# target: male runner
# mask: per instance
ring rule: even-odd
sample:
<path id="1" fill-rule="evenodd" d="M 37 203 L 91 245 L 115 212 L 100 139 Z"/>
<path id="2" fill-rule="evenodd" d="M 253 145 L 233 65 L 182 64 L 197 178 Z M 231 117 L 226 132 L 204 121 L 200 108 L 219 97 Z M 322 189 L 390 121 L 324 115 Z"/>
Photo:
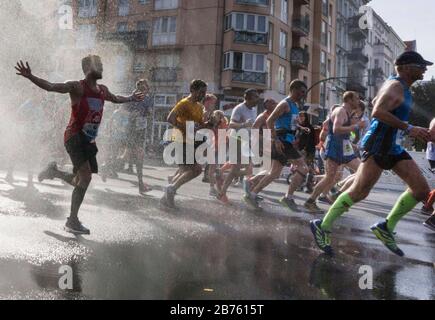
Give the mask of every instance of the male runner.
<path id="1" fill-rule="evenodd" d="M 373 102 L 374 106 L 372 123 L 370 129 L 363 139 L 363 146 L 364 150 L 362 158 L 363 163 L 359 168 L 356 179 L 349 191 L 342 194 L 331 207 L 323 220 L 312 220 L 310 224 L 315 241 L 319 248 L 328 254 L 332 254 L 332 249 L 330 241 L 330 235 L 333 224 L 340 216 L 356 203 L 366 198 L 380 177 L 384 170 L 392 170 L 410 187 L 400 197 L 386 219 L 370 227 L 375 236 L 390 250 L 401 257 L 405 254 L 397 245 L 394 235 L 395 228 L 400 219 L 413 209 L 417 203 L 426 199 L 430 191 L 428 184 L 416 163 L 400 144 L 405 135 L 425 141 L 432 140 L 428 129 L 409 125 L 408 122 L 413 101 L 410 88 L 415 81 L 423 79 L 428 66 L 434 63 L 424 60 L 421 55 L 412 51 L 401 54 L 395 61 L 397 76 L 393 76 L 388 79 Z"/>
<path id="2" fill-rule="evenodd" d="M 230 132 L 229 139 L 233 141 L 236 140 L 237 148 L 237 163 L 231 163 L 231 168 L 229 173 L 226 177 L 223 184 L 221 192 L 218 194 L 217 198 L 222 202 L 226 204 L 228 203 L 228 199 L 226 193 L 234 178 L 239 177 L 245 174 L 242 170 L 242 161 L 243 145 L 241 137 L 237 134 L 240 129 L 246 129 L 250 131 L 254 122 L 257 117 L 257 107 L 259 100 L 259 95 L 257 90 L 253 89 L 249 89 L 245 91 L 244 98 L 244 102 L 235 107 L 232 114 L 229 126 Z M 231 161 L 231 154 L 230 159 Z"/>
<path id="3" fill-rule="evenodd" d="M 298 105 L 305 96 L 307 88 L 306 84 L 300 80 L 295 80 L 290 83 L 289 89 L 290 93 L 286 100 L 281 101 L 267 120 L 267 127 L 271 130 L 272 144 L 272 151 L 271 155 L 272 163 L 270 171 L 261 179 L 261 181 L 245 194 L 243 198 L 247 205 L 254 209 L 259 209 L 258 197 L 257 196 L 262 190 L 275 180 L 279 178 L 283 168 L 289 162 L 296 166 L 296 172 L 291 182 L 287 193 L 279 202 L 291 210 L 295 212 L 298 208 L 293 198 L 294 193 L 304 180 L 308 172 L 308 168 L 302 156 L 293 145 L 297 126 L 297 122 L 299 111 Z"/>
<path id="4" fill-rule="evenodd" d="M 98 173 L 98 168 L 96 156 L 98 150 L 95 142 L 103 114 L 104 102 L 123 103 L 143 100 L 143 94 L 136 93 L 129 97 L 113 95 L 106 86 L 97 84 L 98 80 L 102 79 L 103 65 L 99 56 L 89 55 L 82 59 L 82 68 L 86 79 L 79 81 L 68 81 L 64 83 L 51 83 L 32 74 L 29 64 L 19 61 L 15 67 L 17 74 L 26 78 L 42 89 L 51 92 L 55 92 L 70 95 L 72 110 L 70 121 L 64 136 L 65 147 L 70 157 L 74 167 L 73 174 L 63 172 L 57 169 L 56 163 L 50 163 L 46 169 L 38 175 L 39 181 L 58 178 L 74 186 L 71 203 L 71 212 L 65 226 L 65 231 L 76 234 L 90 234 L 90 230 L 84 227 L 78 219 L 78 213 L 92 178 L 92 173 Z"/>
<path id="5" fill-rule="evenodd" d="M 181 165 L 180 163 L 178 172 L 171 182 L 165 189 L 165 193 L 160 201 L 161 205 L 171 208 L 175 208 L 174 198 L 178 189 L 183 185 L 201 175 L 202 171 L 202 166 L 196 162 L 194 154 L 194 164 L 188 164 L 186 160 L 186 156 L 190 149 L 187 144 L 189 143 L 186 139 L 186 126 L 187 122 L 194 122 L 195 126 L 195 131 L 205 127 L 204 120 L 204 108 L 202 104 L 207 92 L 207 84 L 201 80 L 193 80 L 190 85 L 190 95 L 179 102 L 177 104 L 170 113 L 167 120 L 176 129 L 180 130 L 183 137 L 183 141 L 178 141 L 175 143 L 181 143 L 183 150 L 183 160 Z M 195 142 L 193 148 L 194 152 L 203 142 Z"/>
<path id="6" fill-rule="evenodd" d="M 342 106 L 335 109 L 329 120 L 329 127 L 325 155 L 325 175 L 319 183 L 315 186 L 311 195 L 305 203 L 304 207 L 313 213 L 322 213 L 321 209 L 317 206 L 316 201 L 320 194 L 324 193 L 330 190 L 336 181 L 337 174 L 339 174 L 339 169 L 345 164 L 355 172 L 360 164 L 359 160 L 355 154 L 354 150 L 350 141 L 350 133 L 361 128 L 366 124 L 362 121 L 355 123 L 352 122 L 352 113 L 359 108 L 360 103 L 359 94 L 352 91 L 344 92 L 343 100 L 344 102 Z"/>

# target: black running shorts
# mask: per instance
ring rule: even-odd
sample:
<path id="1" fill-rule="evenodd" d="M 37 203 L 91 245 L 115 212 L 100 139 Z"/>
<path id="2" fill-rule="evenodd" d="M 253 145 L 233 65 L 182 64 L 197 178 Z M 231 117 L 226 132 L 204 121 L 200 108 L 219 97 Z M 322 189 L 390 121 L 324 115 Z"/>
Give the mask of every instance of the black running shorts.
<path id="1" fill-rule="evenodd" d="M 73 170 L 74 174 L 77 173 L 80 168 L 85 162 L 89 162 L 92 173 L 98 173 L 98 165 L 96 157 L 98 149 L 95 143 L 89 143 L 86 137 L 83 133 L 78 133 L 70 138 L 65 144 L 65 148 L 69 155 L 73 165 Z"/>
<path id="2" fill-rule="evenodd" d="M 401 161 L 406 160 L 412 160 L 412 157 L 407 153 L 409 152 L 404 151 L 400 154 L 396 155 L 388 155 L 370 154 L 369 152 L 365 151 L 362 154 L 362 159 L 361 157 L 362 162 L 366 162 L 371 156 L 375 160 L 376 164 L 381 168 L 385 170 L 389 170 L 393 169 L 396 164 Z"/>
<path id="3" fill-rule="evenodd" d="M 289 160 L 296 160 L 301 158 L 302 156 L 299 152 L 293 145 L 293 144 L 283 141 L 282 142 L 284 149 L 282 153 L 280 153 L 276 148 L 276 146 L 274 142 L 272 145 L 272 150 L 271 159 L 274 160 L 278 161 L 284 166 L 288 165 Z"/>

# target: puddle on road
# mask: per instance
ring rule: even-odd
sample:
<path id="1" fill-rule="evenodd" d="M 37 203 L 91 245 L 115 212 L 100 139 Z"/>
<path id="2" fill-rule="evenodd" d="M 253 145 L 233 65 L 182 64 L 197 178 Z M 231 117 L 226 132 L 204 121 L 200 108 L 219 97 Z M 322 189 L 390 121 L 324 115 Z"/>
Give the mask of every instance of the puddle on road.
<path id="1" fill-rule="evenodd" d="M 366 257 L 362 260 L 347 254 L 339 254 L 334 259 L 321 254 L 302 239 L 299 246 L 292 245 L 294 237 L 301 236 L 296 232 L 278 232 L 273 235 L 250 236 L 213 234 L 196 239 L 180 239 L 163 242 L 134 245 L 99 244 L 92 248 L 92 256 L 83 259 L 77 257 L 67 264 L 71 267 L 73 290 L 60 290 L 59 285 L 61 265 L 48 263 L 39 266 L 15 261 L 0 261 L 0 298 L 31 299 L 214 299 L 434 299 L 434 269 L 428 266 L 392 262 L 377 262 L 377 256 L 373 259 Z M 361 276 L 359 268 L 365 264 L 373 266 L 373 290 L 361 290 L 359 284 Z"/>

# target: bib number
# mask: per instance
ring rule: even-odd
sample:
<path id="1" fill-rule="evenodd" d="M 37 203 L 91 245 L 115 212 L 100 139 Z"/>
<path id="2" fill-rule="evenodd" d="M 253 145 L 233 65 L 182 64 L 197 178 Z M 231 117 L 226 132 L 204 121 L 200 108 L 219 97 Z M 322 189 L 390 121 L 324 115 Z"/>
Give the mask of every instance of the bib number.
<path id="1" fill-rule="evenodd" d="M 350 141 L 348 140 L 344 140 L 343 143 L 343 155 L 346 156 L 350 156 L 354 155 L 354 150 Z"/>

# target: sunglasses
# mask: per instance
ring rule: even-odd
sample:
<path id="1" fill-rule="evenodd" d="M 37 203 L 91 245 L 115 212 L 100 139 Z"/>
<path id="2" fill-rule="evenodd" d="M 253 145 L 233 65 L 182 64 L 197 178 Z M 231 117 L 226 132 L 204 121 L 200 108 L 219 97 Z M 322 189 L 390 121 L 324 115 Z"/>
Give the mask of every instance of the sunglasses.
<path id="1" fill-rule="evenodd" d="M 409 64 L 408 66 L 423 70 L 427 70 L 427 66 L 423 64 Z"/>

